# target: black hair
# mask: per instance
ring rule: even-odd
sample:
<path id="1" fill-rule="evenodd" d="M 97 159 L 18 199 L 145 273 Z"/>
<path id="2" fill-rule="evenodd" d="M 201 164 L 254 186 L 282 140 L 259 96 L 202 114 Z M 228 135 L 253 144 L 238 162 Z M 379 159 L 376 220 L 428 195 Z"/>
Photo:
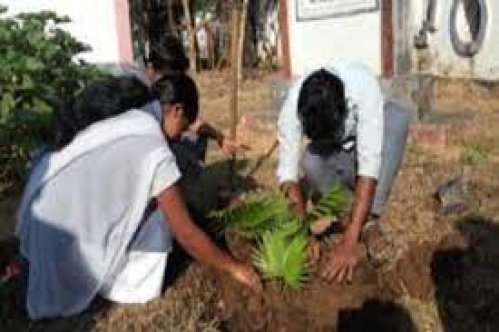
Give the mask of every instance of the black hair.
<path id="1" fill-rule="evenodd" d="M 172 74 L 163 76 L 162 78 L 153 84 L 151 94 L 159 101 L 162 106 L 177 103 L 182 104 L 185 115 L 190 124 L 196 120 L 199 110 L 199 100 L 198 91 L 195 83 L 187 74 Z"/>
<path id="2" fill-rule="evenodd" d="M 175 72 L 180 73 L 186 72 L 189 68 L 189 60 L 186 55 L 184 47 L 180 39 L 172 35 L 166 35 L 161 41 L 161 42 L 152 46 L 148 57 L 145 62 L 151 64 L 155 71 L 164 71 L 167 73 Z"/>
<path id="3" fill-rule="evenodd" d="M 86 87 L 74 98 L 68 101 L 54 113 L 55 136 L 54 141 L 54 149 L 60 149 L 70 143 L 78 133 L 92 124 L 97 122 L 120 114 L 128 110 L 141 107 L 147 103 L 149 92 L 147 87 L 139 79 L 129 76 L 123 77 L 110 77 L 93 81 Z"/>
<path id="4" fill-rule="evenodd" d="M 303 83 L 299 94 L 298 103 L 298 116 L 301 122 L 304 133 L 311 141 L 311 147 L 314 153 L 323 154 L 329 154 L 334 151 L 340 149 L 345 133 L 345 121 L 347 114 L 347 109 L 343 83 L 339 77 L 324 69 L 320 69 L 311 74 Z"/>

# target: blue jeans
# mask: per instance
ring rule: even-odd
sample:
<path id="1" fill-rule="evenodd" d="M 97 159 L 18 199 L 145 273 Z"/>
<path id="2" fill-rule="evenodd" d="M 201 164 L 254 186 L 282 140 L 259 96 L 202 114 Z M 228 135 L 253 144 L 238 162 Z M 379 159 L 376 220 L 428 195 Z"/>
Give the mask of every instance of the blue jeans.
<path id="1" fill-rule="evenodd" d="M 384 108 L 384 130 L 381 167 L 371 211 L 372 215 L 381 215 L 388 198 L 403 157 L 406 143 L 410 119 L 410 115 L 407 109 L 393 102 L 386 102 Z M 334 153 L 328 156 L 317 155 L 310 152 L 310 146 L 308 146 L 302 158 L 302 164 L 305 175 L 305 183 L 308 189 L 312 192 L 323 194 L 327 192 L 335 181 L 339 181 L 352 190 L 354 189 L 357 174 L 356 155 L 356 149 L 354 148 L 348 151 L 343 150 Z"/>

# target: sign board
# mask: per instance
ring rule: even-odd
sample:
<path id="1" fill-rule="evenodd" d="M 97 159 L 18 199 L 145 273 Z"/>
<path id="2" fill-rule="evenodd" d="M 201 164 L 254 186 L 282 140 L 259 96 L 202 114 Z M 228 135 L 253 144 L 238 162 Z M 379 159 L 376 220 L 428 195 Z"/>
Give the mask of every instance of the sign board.
<path id="1" fill-rule="evenodd" d="M 374 11 L 378 9 L 378 0 L 296 0 L 296 12 L 298 21 L 302 21 L 320 19 L 338 16 L 344 16 L 364 12 Z"/>

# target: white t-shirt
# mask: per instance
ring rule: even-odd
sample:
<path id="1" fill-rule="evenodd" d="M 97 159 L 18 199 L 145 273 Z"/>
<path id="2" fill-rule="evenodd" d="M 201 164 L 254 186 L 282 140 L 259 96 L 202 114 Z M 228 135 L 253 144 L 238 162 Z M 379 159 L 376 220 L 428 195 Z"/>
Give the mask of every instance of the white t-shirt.
<path id="1" fill-rule="evenodd" d="M 384 118 L 383 112 L 384 106 L 383 96 L 377 79 L 366 67 L 357 63 L 339 62 L 324 68 L 337 76 L 343 81 L 347 103 L 348 113 L 345 124 L 344 149 L 350 149 L 354 144 L 357 152 L 358 174 L 367 177 L 377 178 L 379 174 L 383 136 Z M 277 176 L 280 183 L 298 180 L 300 154 L 303 131 L 297 112 L 298 99 L 303 82 L 309 77 L 310 73 L 294 82 L 290 89 L 281 109 L 278 121 L 279 159 Z"/>

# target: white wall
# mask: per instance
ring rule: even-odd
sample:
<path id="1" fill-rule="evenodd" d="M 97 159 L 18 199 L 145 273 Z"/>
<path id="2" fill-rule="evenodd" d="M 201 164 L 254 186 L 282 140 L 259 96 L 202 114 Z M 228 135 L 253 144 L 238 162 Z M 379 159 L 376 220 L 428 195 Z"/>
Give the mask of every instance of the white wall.
<path id="1" fill-rule="evenodd" d="M 450 15 L 452 0 L 441 0 L 437 1 L 435 26 L 437 30 L 433 33 L 428 34 L 428 42 L 429 46 L 426 57 L 428 62 L 425 71 L 441 76 L 487 79 L 491 79 L 495 80 L 499 79 L 499 1 L 495 0 L 487 0 L 489 11 L 488 26 L 483 45 L 480 51 L 471 59 L 458 56 L 455 52 L 452 45 L 450 37 Z M 423 1 L 419 0 L 411 0 L 411 12 L 412 22 L 410 22 L 410 36 L 414 36 L 419 30 L 424 17 L 423 6 Z M 413 47 L 412 51 L 413 63 L 416 64 L 418 52 Z M 418 70 L 414 64 L 413 71 Z"/>
<path id="2" fill-rule="evenodd" d="M 289 44 L 290 51 L 291 71 L 293 76 L 300 75 L 313 68 L 338 59 L 345 59 L 359 61 L 367 65 L 377 74 L 381 74 L 381 13 L 379 9 L 373 12 L 351 14 L 337 17 L 304 21 L 298 21 L 296 13 L 297 0 L 288 0 Z"/>
<path id="3" fill-rule="evenodd" d="M 71 33 L 79 40 L 88 44 L 92 47 L 92 51 L 82 55 L 82 58 L 90 62 L 97 63 L 118 63 L 120 59 L 119 52 L 118 37 L 116 25 L 116 13 L 114 5 L 114 0 L 0 0 L 0 4 L 5 5 L 9 7 L 9 14 L 15 14 L 28 11 L 38 11 L 44 9 L 54 10 L 58 15 L 66 15 L 70 17 L 73 22 L 64 26 L 65 29 Z"/>

